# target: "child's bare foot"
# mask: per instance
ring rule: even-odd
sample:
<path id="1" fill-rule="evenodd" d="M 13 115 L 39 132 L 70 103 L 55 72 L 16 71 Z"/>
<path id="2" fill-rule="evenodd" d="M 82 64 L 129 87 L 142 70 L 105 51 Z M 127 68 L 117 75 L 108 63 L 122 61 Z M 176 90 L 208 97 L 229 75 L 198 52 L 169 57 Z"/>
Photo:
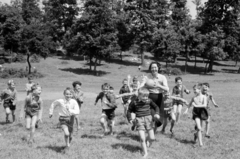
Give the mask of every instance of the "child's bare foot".
<path id="1" fill-rule="evenodd" d="M 205 135 L 206 138 L 210 138 L 210 135 L 206 134 Z"/>
<path id="2" fill-rule="evenodd" d="M 148 155 L 148 153 L 144 153 L 146 154 L 143 154 L 143 158 L 146 158 Z"/>

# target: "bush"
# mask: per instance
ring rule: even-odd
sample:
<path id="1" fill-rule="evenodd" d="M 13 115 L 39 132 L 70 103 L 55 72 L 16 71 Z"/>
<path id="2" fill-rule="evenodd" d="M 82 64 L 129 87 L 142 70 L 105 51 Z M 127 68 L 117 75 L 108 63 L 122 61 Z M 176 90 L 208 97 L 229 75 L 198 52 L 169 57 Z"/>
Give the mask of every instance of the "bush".
<path id="1" fill-rule="evenodd" d="M 67 61 L 61 61 L 61 64 L 69 64 L 69 62 Z"/>
<path id="2" fill-rule="evenodd" d="M 26 62 L 26 57 L 25 56 L 21 54 L 17 54 L 17 55 L 14 60 L 16 60 L 13 62 L 17 62 L 24 63 Z"/>
<path id="3" fill-rule="evenodd" d="M 5 60 L 4 59 L 0 59 L 0 64 L 4 64 L 5 62 Z"/>
<path id="4" fill-rule="evenodd" d="M 181 70 L 178 68 L 167 68 L 164 70 L 163 71 L 164 74 L 173 75 L 182 75 L 183 74 Z"/>
<path id="5" fill-rule="evenodd" d="M 40 57 L 38 55 L 34 54 L 31 56 L 30 62 L 33 63 L 39 63 L 40 61 Z"/>
<path id="6" fill-rule="evenodd" d="M 29 73 L 28 75 L 28 72 L 23 69 L 11 68 L 6 68 L 1 72 L 0 73 L 0 78 L 24 78 L 28 77 Z M 35 78 L 40 78 L 44 77 L 44 75 L 36 71 L 30 74 Z"/>

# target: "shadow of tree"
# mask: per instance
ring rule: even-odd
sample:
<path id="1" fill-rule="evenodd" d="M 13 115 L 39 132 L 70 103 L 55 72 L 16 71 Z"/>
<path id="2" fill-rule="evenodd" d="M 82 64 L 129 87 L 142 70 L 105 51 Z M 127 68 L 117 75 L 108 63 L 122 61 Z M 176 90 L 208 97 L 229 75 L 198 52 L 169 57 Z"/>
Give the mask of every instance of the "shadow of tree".
<path id="1" fill-rule="evenodd" d="M 103 138 L 99 135 L 92 135 L 84 134 L 80 137 L 83 138 L 96 139 L 101 139 Z"/>
<path id="2" fill-rule="evenodd" d="M 225 71 L 223 72 L 227 73 L 240 74 L 238 73 L 239 69 L 222 69 L 222 71 Z"/>
<path id="3" fill-rule="evenodd" d="M 117 149 L 121 148 L 128 151 L 132 152 L 136 152 L 141 151 L 141 147 L 139 146 L 130 145 L 130 144 L 119 143 L 117 144 L 113 144 L 112 147 L 113 149 Z"/>
<path id="4" fill-rule="evenodd" d="M 120 64 L 118 65 L 132 66 L 138 66 L 142 63 L 141 62 L 137 62 L 126 60 L 121 61 L 121 59 L 112 58 L 108 60 L 106 60 L 106 62 L 111 63 Z"/>
<path id="5" fill-rule="evenodd" d="M 120 140 L 126 138 L 134 140 L 140 142 L 139 136 L 135 134 L 130 133 L 123 131 L 119 133 L 118 133 L 116 137 L 116 138 Z"/>
<path id="6" fill-rule="evenodd" d="M 63 69 L 60 69 L 60 70 L 68 72 L 70 72 L 80 75 L 90 75 L 99 76 L 103 76 L 110 73 L 111 72 L 101 71 L 96 71 L 96 72 L 92 70 L 80 68 L 67 68 Z"/>
<path id="7" fill-rule="evenodd" d="M 37 149 L 41 149 L 45 148 L 49 149 L 58 153 L 64 153 L 65 147 L 66 146 L 54 146 L 50 145 L 48 146 L 43 146 L 45 147 L 38 146 Z"/>

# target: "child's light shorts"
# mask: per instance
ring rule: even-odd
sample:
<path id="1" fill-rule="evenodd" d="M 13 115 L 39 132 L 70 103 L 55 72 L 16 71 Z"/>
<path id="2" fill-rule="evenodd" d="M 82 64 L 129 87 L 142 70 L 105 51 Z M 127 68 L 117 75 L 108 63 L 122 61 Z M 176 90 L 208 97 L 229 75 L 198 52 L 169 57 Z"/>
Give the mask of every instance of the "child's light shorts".
<path id="1" fill-rule="evenodd" d="M 153 123 L 152 116 L 150 115 L 142 117 L 136 117 L 136 129 L 139 130 L 151 130 L 153 127 Z"/>

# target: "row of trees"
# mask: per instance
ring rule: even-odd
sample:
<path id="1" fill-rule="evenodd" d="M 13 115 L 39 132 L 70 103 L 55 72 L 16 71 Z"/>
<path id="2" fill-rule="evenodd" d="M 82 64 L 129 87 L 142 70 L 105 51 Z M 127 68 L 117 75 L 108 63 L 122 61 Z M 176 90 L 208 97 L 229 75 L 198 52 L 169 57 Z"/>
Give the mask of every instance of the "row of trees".
<path id="1" fill-rule="evenodd" d="M 240 48 L 240 23 L 239 16 L 240 10 L 239 0 L 233 0 L 229 1 L 223 0 L 209 0 L 205 5 L 201 4 L 201 0 L 195 0 L 193 1 L 196 6 L 197 14 L 196 19 L 192 20 L 186 5 L 186 0 L 88 0 L 84 0 L 77 2 L 77 0 L 51 0 L 43 1 L 43 6 L 40 10 L 38 0 L 13 0 L 11 5 L 3 4 L 0 5 L 0 42 L 4 49 L 13 52 L 18 52 L 27 55 L 28 59 L 33 53 L 41 55 L 45 57 L 59 46 L 63 46 L 67 51 L 68 55 L 76 54 L 89 56 L 90 62 L 90 68 L 96 71 L 97 63 L 102 60 L 111 58 L 117 52 L 129 50 L 133 46 L 137 47 L 142 59 L 142 64 L 144 64 L 144 51 L 152 52 L 156 58 L 160 58 L 166 61 L 166 64 L 175 60 L 180 55 L 186 57 L 185 71 L 187 68 L 187 62 L 190 56 L 201 56 L 208 60 L 206 63 L 206 71 L 212 71 L 215 60 L 224 59 L 229 59 L 238 61 L 240 56 L 239 52 Z M 29 68 L 31 69 L 30 61 Z"/>

